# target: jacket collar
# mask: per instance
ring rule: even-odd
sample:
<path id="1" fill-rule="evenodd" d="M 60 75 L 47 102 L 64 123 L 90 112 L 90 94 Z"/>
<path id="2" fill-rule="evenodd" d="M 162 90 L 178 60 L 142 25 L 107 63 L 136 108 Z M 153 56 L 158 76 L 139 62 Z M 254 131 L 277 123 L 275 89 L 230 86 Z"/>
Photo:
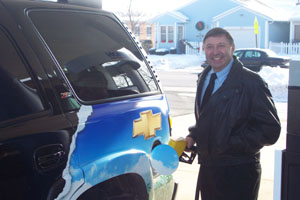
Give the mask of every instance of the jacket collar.
<path id="1" fill-rule="evenodd" d="M 233 62 L 231 69 L 226 79 L 223 83 L 221 87 L 213 94 L 211 98 L 213 98 L 225 90 L 234 88 L 238 89 L 242 87 L 241 82 L 243 66 L 241 62 L 238 60 L 236 56 L 233 56 L 234 61 Z M 203 85 L 205 78 L 210 70 L 211 70 L 211 66 L 207 66 L 199 75 L 198 84 L 196 100 L 196 114 L 199 118 L 199 95 L 201 95 L 201 93 Z M 214 102 L 222 101 L 222 99 L 215 99 Z M 202 111 L 206 110 L 204 106 L 204 110 Z"/>
<path id="2" fill-rule="evenodd" d="M 230 71 L 226 79 L 223 84 L 224 86 L 225 82 L 233 82 L 231 81 L 237 80 L 237 78 L 241 76 L 241 72 L 243 68 L 243 67 L 242 63 L 238 60 L 236 56 L 233 55 L 233 63 Z M 212 68 L 210 65 L 204 69 L 199 75 L 199 76 L 198 86 L 201 86 L 200 89 L 202 86 L 204 81 L 206 76 L 207 76 L 208 73 Z"/>

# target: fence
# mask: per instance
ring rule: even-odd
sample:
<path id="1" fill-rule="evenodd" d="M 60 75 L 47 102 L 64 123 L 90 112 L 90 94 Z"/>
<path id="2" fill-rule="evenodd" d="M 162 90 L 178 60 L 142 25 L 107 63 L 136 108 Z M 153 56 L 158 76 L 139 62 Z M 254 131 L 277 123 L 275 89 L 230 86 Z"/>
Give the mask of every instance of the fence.
<path id="1" fill-rule="evenodd" d="M 269 48 L 279 54 L 290 55 L 295 55 L 300 54 L 300 43 L 282 43 L 284 42 L 279 43 L 269 42 Z M 202 42 L 192 42 L 186 41 L 184 42 L 185 46 L 185 50 L 186 54 L 190 55 L 194 55 L 198 54 L 202 55 Z"/>
<path id="2" fill-rule="evenodd" d="M 185 53 L 189 55 L 194 55 L 198 54 L 202 55 L 202 42 L 192 42 L 186 41 L 184 42 L 185 46 Z"/>
<path id="3" fill-rule="evenodd" d="M 280 42 L 282 43 L 276 43 L 270 42 L 269 45 L 269 49 L 273 50 L 274 51 L 279 54 L 289 55 L 293 55 L 300 54 L 300 43 L 286 43 Z"/>

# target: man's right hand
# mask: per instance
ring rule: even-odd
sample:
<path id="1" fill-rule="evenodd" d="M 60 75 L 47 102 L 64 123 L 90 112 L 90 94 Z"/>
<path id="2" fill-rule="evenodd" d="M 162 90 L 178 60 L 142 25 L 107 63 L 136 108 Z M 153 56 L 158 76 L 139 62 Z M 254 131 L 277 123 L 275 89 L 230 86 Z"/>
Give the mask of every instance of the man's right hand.
<path id="1" fill-rule="evenodd" d="M 187 136 L 185 139 L 186 143 L 186 148 L 189 149 L 190 149 L 194 146 L 195 142 L 192 137 Z"/>

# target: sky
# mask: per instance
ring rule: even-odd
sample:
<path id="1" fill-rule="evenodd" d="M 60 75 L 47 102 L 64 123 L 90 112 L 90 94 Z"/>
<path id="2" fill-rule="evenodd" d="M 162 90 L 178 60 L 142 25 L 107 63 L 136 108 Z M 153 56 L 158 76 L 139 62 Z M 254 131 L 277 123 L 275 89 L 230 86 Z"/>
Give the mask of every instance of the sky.
<path id="1" fill-rule="evenodd" d="M 173 10 L 181 6 L 193 1 L 194 0 L 132 0 L 132 4 L 136 10 L 137 9 L 139 11 L 143 11 L 147 13 L 153 14 L 157 14 Z M 102 5 L 103 9 L 115 12 L 125 10 L 127 9 L 129 4 L 129 0 L 102 0 Z"/>
<path id="2" fill-rule="evenodd" d="M 168 11 L 171 11 L 176 9 L 193 1 L 195 0 L 132 0 L 132 4 L 136 10 L 147 13 L 151 15 L 158 14 Z M 127 10 L 130 0 L 102 0 L 102 5 L 104 10 L 108 10 L 110 11 L 117 12 Z M 287 5 L 293 6 L 299 1 L 297 0 L 260 0 L 261 2 L 268 3 L 274 6 L 279 7 L 284 7 Z M 212 0 L 210 1 L 214 1 L 218 2 L 218 0 Z"/>

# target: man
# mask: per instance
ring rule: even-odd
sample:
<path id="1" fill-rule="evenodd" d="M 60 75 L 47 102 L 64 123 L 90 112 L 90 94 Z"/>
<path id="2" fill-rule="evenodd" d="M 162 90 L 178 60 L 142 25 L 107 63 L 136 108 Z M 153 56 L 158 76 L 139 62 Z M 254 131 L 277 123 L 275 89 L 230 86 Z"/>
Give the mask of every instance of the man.
<path id="1" fill-rule="evenodd" d="M 280 132 L 280 123 L 272 97 L 267 85 L 259 75 L 243 67 L 243 65 L 233 54 L 235 46 L 232 36 L 225 30 L 221 28 L 212 28 L 205 36 L 203 42 L 203 47 L 208 65 L 199 76 L 198 83 L 195 106 L 195 110 L 196 124 L 188 129 L 190 133 L 186 138 L 187 146 L 190 149 L 196 142 L 197 148 L 198 160 L 200 167 L 195 198 L 198 199 L 200 189 L 202 200 L 257 200 L 261 176 L 260 155 L 260 150 L 263 146 L 274 144 L 278 139 Z"/>

